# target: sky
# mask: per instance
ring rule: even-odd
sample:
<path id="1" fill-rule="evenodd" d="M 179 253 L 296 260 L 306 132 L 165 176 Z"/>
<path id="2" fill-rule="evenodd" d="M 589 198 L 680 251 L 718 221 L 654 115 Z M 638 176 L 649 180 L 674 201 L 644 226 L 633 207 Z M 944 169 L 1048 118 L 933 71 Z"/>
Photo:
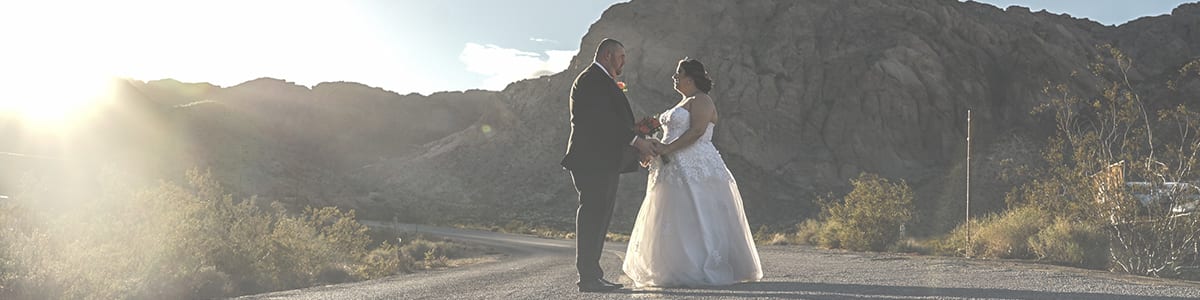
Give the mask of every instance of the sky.
<path id="1" fill-rule="evenodd" d="M 404 94 L 473 89 L 500 90 L 513 81 L 563 71 L 578 50 L 581 38 L 608 6 L 624 0 L 366 0 L 322 1 L 246 0 L 178 1 L 156 0 L 116 0 L 108 1 L 5 1 L 0 8 L 0 82 L 34 82 L 51 89 L 52 83 L 103 76 L 118 76 L 144 80 L 171 78 L 186 82 L 208 82 L 226 87 L 261 77 L 279 78 L 309 86 L 328 81 L 354 81 Z M 1182 1 L 1154 0 L 1065 0 L 1011 1 L 983 0 L 1000 8 L 1017 5 L 1094 20 L 1107 25 L 1117 25 L 1139 17 L 1167 14 Z"/>

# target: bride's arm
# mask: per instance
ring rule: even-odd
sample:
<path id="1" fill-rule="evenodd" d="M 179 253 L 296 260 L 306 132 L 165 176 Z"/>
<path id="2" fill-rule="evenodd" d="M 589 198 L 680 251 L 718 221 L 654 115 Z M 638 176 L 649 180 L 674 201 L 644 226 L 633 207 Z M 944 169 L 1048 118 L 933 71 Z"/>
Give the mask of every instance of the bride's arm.
<path id="1" fill-rule="evenodd" d="M 696 142 L 706 131 L 708 123 L 712 120 L 715 113 L 715 106 L 709 96 L 705 94 L 701 94 L 689 101 L 690 127 L 678 139 L 666 146 L 666 150 L 663 154 L 669 154 L 684 148 Z"/>

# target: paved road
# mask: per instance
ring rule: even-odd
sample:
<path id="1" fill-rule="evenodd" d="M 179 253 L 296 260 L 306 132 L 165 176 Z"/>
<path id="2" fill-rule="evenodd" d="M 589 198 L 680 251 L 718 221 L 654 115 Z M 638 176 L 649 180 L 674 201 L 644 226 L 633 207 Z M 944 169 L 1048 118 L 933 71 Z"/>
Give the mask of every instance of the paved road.
<path id="1" fill-rule="evenodd" d="M 715 288 L 625 289 L 610 293 L 579 293 L 573 284 L 576 278 L 573 262 L 574 248 L 573 241 L 545 239 L 527 236 L 465 230 L 404 225 L 421 231 L 454 239 L 487 245 L 507 255 L 497 261 L 452 269 L 404 274 L 376 280 L 248 296 L 244 299 L 619 299 L 640 298 L 663 299 L 1023 299 L 1200 299 L 1200 284 L 1123 275 L 1105 272 L 1009 261 L 972 260 L 957 258 L 914 256 L 894 254 L 841 252 L 794 246 L 771 246 L 759 248 L 766 277 L 762 282 Z M 609 279 L 629 284 L 628 278 L 617 278 L 625 244 L 609 243 L 602 260 Z"/>

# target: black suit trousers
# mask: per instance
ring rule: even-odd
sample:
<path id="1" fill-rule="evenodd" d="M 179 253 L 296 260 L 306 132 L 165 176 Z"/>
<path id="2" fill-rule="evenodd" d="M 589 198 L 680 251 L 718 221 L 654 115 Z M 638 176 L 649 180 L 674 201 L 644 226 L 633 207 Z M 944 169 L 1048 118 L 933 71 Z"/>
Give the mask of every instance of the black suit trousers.
<path id="1" fill-rule="evenodd" d="M 615 205 L 615 200 L 619 179 L 619 173 L 614 170 L 610 171 L 593 171 L 578 170 L 570 172 L 579 197 L 576 224 L 576 236 L 577 248 L 576 262 L 581 282 L 600 279 L 604 276 L 599 262 Z"/>

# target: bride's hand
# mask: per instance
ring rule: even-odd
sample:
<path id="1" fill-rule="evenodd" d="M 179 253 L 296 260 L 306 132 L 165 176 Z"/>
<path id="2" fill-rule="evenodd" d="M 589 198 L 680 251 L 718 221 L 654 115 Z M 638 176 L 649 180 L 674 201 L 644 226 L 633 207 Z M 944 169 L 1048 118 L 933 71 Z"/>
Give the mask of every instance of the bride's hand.
<path id="1" fill-rule="evenodd" d="M 661 155 L 666 154 L 666 153 L 668 149 L 668 145 L 660 143 L 655 143 L 651 146 L 653 150 L 656 155 Z"/>

